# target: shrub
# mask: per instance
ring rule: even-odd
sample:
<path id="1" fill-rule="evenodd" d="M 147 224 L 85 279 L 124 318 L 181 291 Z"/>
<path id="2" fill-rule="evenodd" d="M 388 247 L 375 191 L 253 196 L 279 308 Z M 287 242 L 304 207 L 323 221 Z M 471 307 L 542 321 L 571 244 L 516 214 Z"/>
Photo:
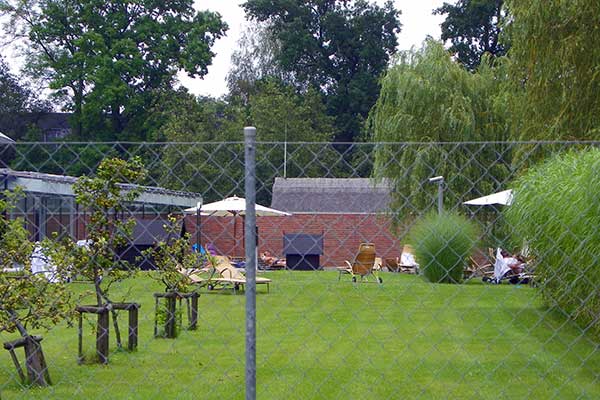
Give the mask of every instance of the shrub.
<path id="1" fill-rule="evenodd" d="M 451 212 L 446 212 L 441 214 L 428 214 L 415 224 L 409 235 L 409 239 L 414 248 L 416 259 L 426 280 L 437 283 L 461 283 L 465 267 L 477 240 L 478 235 L 476 225 L 461 215 Z"/>
<path id="2" fill-rule="evenodd" d="M 600 286 L 600 269 L 598 265 L 600 234 L 598 228 L 600 224 L 600 203 L 597 198 L 600 191 L 600 149 L 590 149 L 581 151 L 572 151 L 555 157 L 532 169 L 518 180 L 514 186 L 514 204 L 505 211 L 507 220 L 512 224 L 515 234 L 519 237 L 526 240 L 536 257 L 536 273 L 542 295 L 549 306 L 556 306 L 584 326 L 593 327 L 597 334 L 600 330 L 594 323 L 600 313 L 600 297 L 598 293 Z"/>

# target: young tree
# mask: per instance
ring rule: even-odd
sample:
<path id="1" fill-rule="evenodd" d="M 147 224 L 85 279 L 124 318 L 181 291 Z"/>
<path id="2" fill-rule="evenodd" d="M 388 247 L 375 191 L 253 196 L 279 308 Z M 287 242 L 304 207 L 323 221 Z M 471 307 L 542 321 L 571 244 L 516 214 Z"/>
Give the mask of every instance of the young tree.
<path id="1" fill-rule="evenodd" d="M 158 274 L 151 276 L 163 283 L 167 292 L 178 292 L 185 293 L 189 291 L 191 282 L 189 278 L 183 271 L 192 270 L 198 270 L 202 268 L 203 259 L 199 253 L 191 253 L 191 238 L 188 232 L 183 236 L 181 236 L 181 225 L 173 215 L 169 215 L 168 222 L 164 226 L 166 234 L 166 240 L 158 242 L 155 246 L 145 251 L 144 256 L 150 257 L 157 269 Z"/>
<path id="2" fill-rule="evenodd" d="M 133 202 L 140 194 L 140 187 L 136 185 L 144 179 L 146 172 L 139 158 L 134 158 L 128 161 L 117 158 L 105 158 L 98 167 L 94 177 L 83 176 L 75 183 L 73 188 L 77 203 L 89 213 L 89 220 L 86 227 L 88 234 L 86 246 L 79 246 L 70 238 L 66 238 L 62 242 L 54 244 L 50 250 L 51 257 L 61 265 L 70 267 L 74 274 L 93 283 L 96 297 L 96 307 L 109 309 L 113 315 L 113 322 L 118 347 L 121 347 L 120 331 L 117 322 L 115 309 L 111 306 L 113 302 L 109 295 L 111 284 L 133 275 L 133 270 L 129 264 L 118 257 L 119 250 L 130 242 L 135 222 L 133 218 L 124 219 L 123 215 L 127 203 Z M 104 329 L 98 316 L 98 330 Z"/>
<path id="3" fill-rule="evenodd" d="M 33 243 L 29 241 L 29 232 L 25 229 L 22 217 L 11 220 L 5 215 L 15 207 L 17 199 L 21 198 L 22 192 L 18 190 L 14 192 L 4 191 L 0 203 L 0 236 L 0 314 L 0 331 L 13 332 L 17 331 L 21 335 L 26 357 L 25 362 L 29 379 L 31 384 L 43 386 L 50 384 L 49 377 L 42 352 L 40 341 L 30 334 L 30 329 L 44 328 L 49 329 L 70 316 L 70 297 L 63 284 L 66 280 L 66 269 L 58 268 L 50 279 L 43 273 L 34 274 L 31 267 L 31 258 L 34 247 Z M 5 271 L 14 269 L 15 266 L 22 266 L 21 270 L 13 273 Z"/>
<path id="4" fill-rule="evenodd" d="M 506 54 L 509 47 L 507 39 L 500 40 L 503 22 L 506 18 L 506 11 L 503 7 L 504 0 L 460 0 L 455 4 L 445 3 L 440 7 L 434 10 L 434 14 L 442 14 L 447 16 L 441 26 L 441 39 L 445 42 L 449 41 L 453 44 L 449 49 L 456 54 L 457 60 L 469 70 L 474 71 L 479 65 L 484 54 L 488 54 L 493 58 L 501 57 Z"/>
<path id="5" fill-rule="evenodd" d="M 208 283 L 208 277 L 203 269 L 207 256 L 198 252 L 192 252 L 191 237 L 188 232 L 181 236 L 183 220 L 179 224 L 175 216 L 169 214 L 168 221 L 164 226 L 166 234 L 166 240 L 158 242 L 155 246 L 143 252 L 144 256 L 151 258 L 158 271 L 150 276 L 165 284 L 165 292 L 153 294 L 157 300 L 161 298 L 165 300 L 165 307 L 156 309 L 155 319 L 164 316 L 164 336 L 172 339 L 177 336 L 181 319 L 177 317 L 177 300 L 185 297 L 188 308 L 188 316 L 190 323 L 190 329 L 196 329 L 199 293 L 190 290 L 192 285 L 191 275 L 206 278 Z M 155 335 L 159 334 L 155 324 Z M 190 299 L 192 303 L 190 308 Z"/>
<path id="6" fill-rule="evenodd" d="M 268 24 L 270 33 L 278 45 L 275 57 L 277 64 L 284 71 L 291 73 L 298 90 L 303 91 L 310 87 L 320 91 L 324 96 L 329 116 L 335 117 L 336 141 L 352 141 L 359 135 L 369 111 L 375 102 L 379 92 L 378 78 L 386 69 L 391 56 L 396 52 L 397 41 L 396 34 L 400 31 L 399 14 L 390 0 L 382 6 L 363 0 L 320 0 L 279 2 L 255 0 L 248 0 L 242 5 L 249 19 Z"/>
<path id="7" fill-rule="evenodd" d="M 34 76 L 48 78 L 50 87 L 68 99 L 68 108 L 73 110 L 77 121 L 75 129 L 81 139 L 87 139 L 89 134 L 104 131 L 105 136 L 96 139 L 144 139 L 143 133 L 136 130 L 146 118 L 146 110 L 152 104 L 154 90 L 172 86 L 177 72 L 183 69 L 191 76 L 200 77 L 205 75 L 214 55 L 210 49 L 216 40 L 225 34 L 227 27 L 216 13 L 194 11 L 192 0 L 171 0 L 158 2 L 151 0 L 114 0 L 103 2 L 88 0 L 81 1 L 33 0 L 1 0 L 0 10 L 11 16 L 10 33 L 27 37 L 28 67 Z"/>

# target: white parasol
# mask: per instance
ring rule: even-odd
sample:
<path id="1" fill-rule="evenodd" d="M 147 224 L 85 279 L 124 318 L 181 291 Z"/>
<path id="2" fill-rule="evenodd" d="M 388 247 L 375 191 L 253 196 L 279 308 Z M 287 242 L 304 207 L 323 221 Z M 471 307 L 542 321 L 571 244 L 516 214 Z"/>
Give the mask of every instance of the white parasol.
<path id="1" fill-rule="evenodd" d="M 200 215 L 219 216 L 232 216 L 234 217 L 239 215 L 244 216 L 246 211 L 246 199 L 235 196 L 232 196 L 216 202 L 204 204 L 200 206 Z M 255 210 L 256 216 L 289 216 L 292 214 L 285 212 L 270 208 L 255 203 Z M 188 213 L 198 213 L 198 206 L 183 210 Z M 236 226 L 234 222 L 234 239 L 236 236 Z"/>
<path id="2" fill-rule="evenodd" d="M 12 144 L 16 142 L 11 138 L 1 132 L 0 133 L 0 144 Z"/>
<path id="3" fill-rule="evenodd" d="M 513 201 L 513 194 L 511 189 L 510 189 L 492 194 L 474 199 L 465 202 L 462 204 L 469 205 L 479 206 L 492 205 L 511 205 Z"/>

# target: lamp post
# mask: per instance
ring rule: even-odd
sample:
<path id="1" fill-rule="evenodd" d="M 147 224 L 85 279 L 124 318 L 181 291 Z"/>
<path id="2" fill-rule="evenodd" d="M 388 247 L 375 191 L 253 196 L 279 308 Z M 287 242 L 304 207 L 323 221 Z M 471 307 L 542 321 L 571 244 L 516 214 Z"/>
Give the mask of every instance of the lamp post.
<path id="1" fill-rule="evenodd" d="M 437 183 L 438 185 L 438 213 L 442 215 L 443 209 L 443 193 L 444 177 L 442 176 L 438 176 L 427 179 L 432 183 Z"/>

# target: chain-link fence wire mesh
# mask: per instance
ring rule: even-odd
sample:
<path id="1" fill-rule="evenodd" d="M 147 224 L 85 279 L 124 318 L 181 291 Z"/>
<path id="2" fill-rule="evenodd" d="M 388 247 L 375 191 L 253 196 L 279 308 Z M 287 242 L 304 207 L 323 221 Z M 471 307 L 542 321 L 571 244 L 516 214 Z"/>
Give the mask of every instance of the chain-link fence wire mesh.
<path id="1" fill-rule="evenodd" d="M 256 147 L 256 203 L 291 215 L 257 214 L 259 269 L 257 273 L 257 398 L 599 398 L 600 358 L 598 343 L 598 239 L 594 233 L 599 208 L 595 182 L 577 181 L 591 193 L 578 199 L 547 198 L 549 206 L 538 201 L 534 208 L 546 211 L 542 220 L 523 228 L 506 214 L 520 208 L 517 196 L 514 205 L 464 205 L 466 201 L 509 189 L 549 193 L 558 186 L 551 176 L 541 177 L 536 187 L 521 178 L 558 155 L 590 152 L 598 143 L 563 142 L 507 143 L 257 143 Z M 4 398 L 244 398 L 245 328 L 243 213 L 225 208 L 219 212 L 198 212 L 197 201 L 205 205 L 235 196 L 244 197 L 244 143 L 229 143 L 19 143 L 2 147 L 2 182 L 5 190 L 24 189 L 14 208 L 3 210 L 4 221 L 18 221 L 27 234 L 7 236 L 8 225 L 3 225 L 2 283 L 5 287 L 1 339 L 6 350 L 0 361 L 0 395 Z M 92 210 L 73 195 L 80 176 L 99 176 L 98 165 L 111 156 L 129 160 L 137 156 L 146 171 L 142 178 L 128 182 L 123 175 L 114 176 L 122 192 L 137 191 L 137 197 L 116 211 L 108 205 L 103 215 L 112 221 L 107 237 L 122 237 L 91 258 L 85 249 L 98 226 Z M 99 284 L 105 284 L 111 271 L 133 270 L 133 276 L 115 275 L 110 287 L 110 307 L 88 313 L 80 307 L 97 304 L 93 276 L 72 271 L 59 291 L 51 272 L 63 266 L 106 262 L 95 276 Z M 29 345 L 29 360 L 40 345 L 52 386 L 32 389 L 23 350 Z M 454 241 L 466 219 L 475 225 L 478 246 L 466 255 Z M 464 219 L 430 222 L 423 244 L 413 232 L 427 218 L 436 219 L 440 187 L 444 212 L 453 211 Z M 459 260 L 438 278 L 457 284 L 430 283 L 423 276 L 431 260 Z M 79 309 L 69 323 L 60 320 L 62 300 Z M 80 243 L 61 254 L 41 242 L 65 243 L 69 238 Z M 497 257 L 523 262 L 499 276 Z M 97 345 L 107 331 L 109 338 L 106 360 L 99 356 Z M 160 258 L 172 261 L 173 268 L 156 271 Z M 18 317 L 27 322 L 26 335 L 14 327 Z M 535 247 L 541 237 L 551 241 L 550 247 Z M 36 326 L 36 311 L 40 321 L 49 322 L 49 330 Z M 199 293 L 197 316 L 190 293 Z M 125 304 L 136 303 L 137 321 Z M 574 215 L 582 216 L 572 225 L 563 221 Z M 107 316 L 108 325 L 98 325 L 99 315 Z M 27 335 L 42 336 L 42 341 L 22 339 Z M 64 255 L 62 262 L 43 253 Z M 128 338 L 138 345 L 128 352 Z M 119 349 L 115 329 L 118 325 L 121 341 Z M 599 167 L 587 161 L 593 172 Z"/>

